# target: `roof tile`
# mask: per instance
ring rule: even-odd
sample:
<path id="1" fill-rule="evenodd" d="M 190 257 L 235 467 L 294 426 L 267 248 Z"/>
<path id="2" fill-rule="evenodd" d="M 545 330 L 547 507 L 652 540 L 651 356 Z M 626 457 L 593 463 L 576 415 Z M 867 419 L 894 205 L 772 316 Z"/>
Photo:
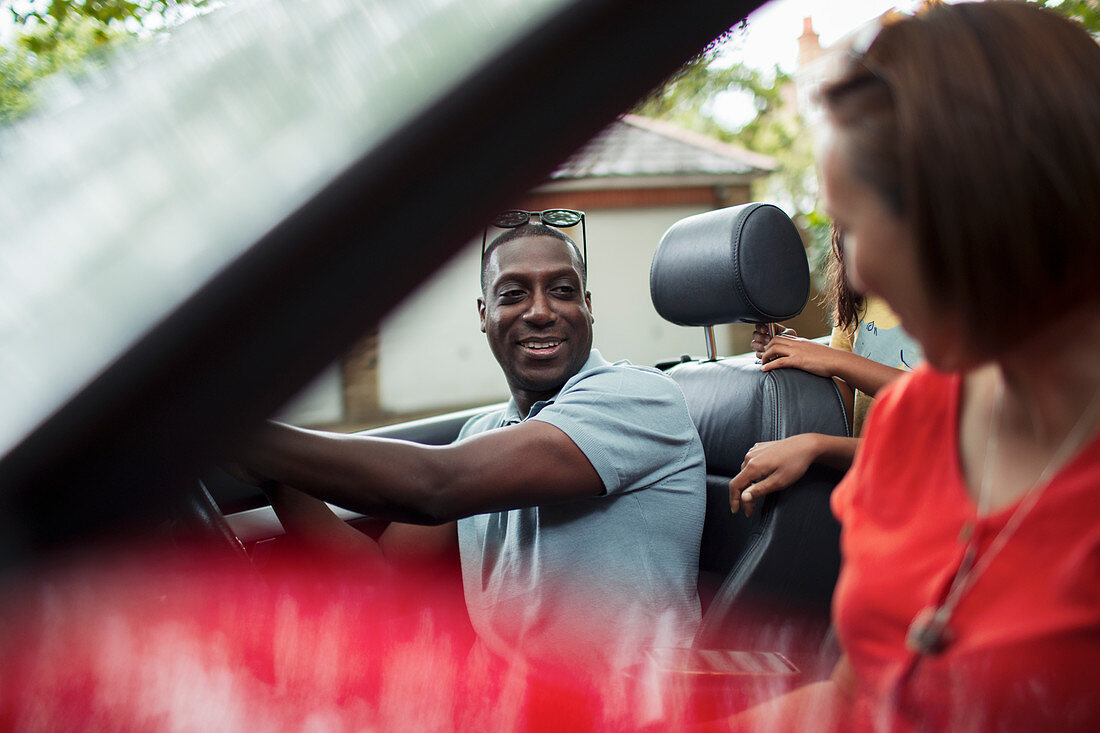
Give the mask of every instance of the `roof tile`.
<path id="1" fill-rule="evenodd" d="M 634 177 L 680 175 L 766 175 L 778 166 L 770 157 L 743 149 L 685 129 L 670 123 L 632 115 L 624 115 L 598 134 L 551 175 L 552 181 L 609 177 Z"/>

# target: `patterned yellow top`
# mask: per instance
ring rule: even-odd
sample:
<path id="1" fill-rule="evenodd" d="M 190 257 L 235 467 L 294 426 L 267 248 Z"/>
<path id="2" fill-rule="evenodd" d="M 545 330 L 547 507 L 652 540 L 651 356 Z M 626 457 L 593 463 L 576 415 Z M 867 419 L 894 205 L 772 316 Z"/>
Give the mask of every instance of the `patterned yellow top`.
<path id="1" fill-rule="evenodd" d="M 923 354 L 920 346 L 901 326 L 898 318 L 885 302 L 878 298 L 871 297 L 866 300 L 865 308 L 854 331 L 848 332 L 834 327 L 830 341 L 830 346 L 848 351 L 888 366 L 909 370 L 923 361 Z M 859 437 L 873 397 L 855 389 L 853 416 L 853 435 Z"/>

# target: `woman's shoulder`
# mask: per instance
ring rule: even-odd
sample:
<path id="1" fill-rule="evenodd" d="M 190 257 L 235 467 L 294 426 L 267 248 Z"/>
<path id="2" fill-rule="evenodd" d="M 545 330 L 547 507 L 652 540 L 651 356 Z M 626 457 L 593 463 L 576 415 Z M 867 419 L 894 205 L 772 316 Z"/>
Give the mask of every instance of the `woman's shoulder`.
<path id="1" fill-rule="evenodd" d="M 832 504 L 834 512 L 840 518 L 851 518 L 850 512 L 860 503 L 871 485 L 875 487 L 878 510 L 892 511 L 904 505 L 906 492 L 883 494 L 882 486 L 896 487 L 898 476 L 919 474 L 927 465 L 942 465 L 940 461 L 951 454 L 960 376 L 938 372 L 923 364 L 905 374 L 878 392 L 864 427 L 853 467 L 834 491 Z"/>
<path id="2" fill-rule="evenodd" d="M 961 374 L 939 372 L 927 364 L 920 364 L 881 389 L 877 397 L 877 401 L 907 404 L 914 402 L 925 402 L 939 398 L 944 399 L 950 397 L 953 391 L 957 390 L 961 380 Z"/>

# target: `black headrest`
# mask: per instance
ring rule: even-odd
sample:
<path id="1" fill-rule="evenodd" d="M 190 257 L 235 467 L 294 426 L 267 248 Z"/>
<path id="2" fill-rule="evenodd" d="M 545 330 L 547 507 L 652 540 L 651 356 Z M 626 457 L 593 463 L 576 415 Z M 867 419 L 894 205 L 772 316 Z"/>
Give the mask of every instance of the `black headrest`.
<path id="1" fill-rule="evenodd" d="M 786 320 L 799 314 L 807 303 L 810 287 L 808 262 L 802 241 L 794 224 L 782 210 L 770 204 L 750 203 L 687 217 L 674 224 L 663 236 L 653 257 L 650 278 L 651 299 L 657 312 L 666 320 L 683 326 L 706 326 L 738 322 L 765 323 Z"/>

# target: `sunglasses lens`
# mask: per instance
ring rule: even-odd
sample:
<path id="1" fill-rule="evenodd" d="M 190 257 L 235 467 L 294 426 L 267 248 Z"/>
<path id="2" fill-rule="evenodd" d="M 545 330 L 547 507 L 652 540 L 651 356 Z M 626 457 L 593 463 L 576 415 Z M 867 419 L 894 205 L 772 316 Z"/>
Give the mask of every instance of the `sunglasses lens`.
<path id="1" fill-rule="evenodd" d="M 492 225 L 498 228 L 514 228 L 522 225 L 528 222 L 529 216 L 526 211 L 516 210 L 509 210 L 498 215 L 492 220 Z"/>
<path id="2" fill-rule="evenodd" d="M 556 227 L 569 227 L 577 225 L 581 220 L 581 212 L 567 209 L 553 209 L 542 212 L 541 217 L 542 221 L 547 224 Z"/>

